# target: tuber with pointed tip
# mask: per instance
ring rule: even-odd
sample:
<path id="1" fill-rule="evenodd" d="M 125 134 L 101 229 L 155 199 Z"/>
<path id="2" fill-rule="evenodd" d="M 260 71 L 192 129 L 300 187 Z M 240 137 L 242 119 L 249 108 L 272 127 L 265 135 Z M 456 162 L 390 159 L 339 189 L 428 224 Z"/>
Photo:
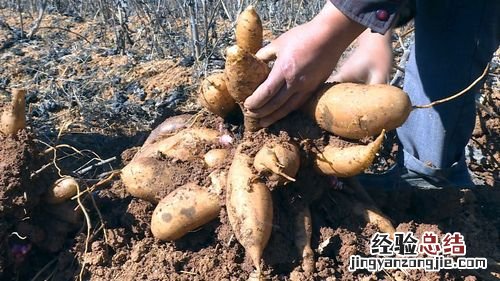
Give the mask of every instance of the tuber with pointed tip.
<path id="1" fill-rule="evenodd" d="M 18 131 L 24 129 L 26 126 L 26 120 L 25 107 L 26 103 L 25 101 L 26 89 L 19 89 L 15 88 L 17 89 L 12 89 L 12 99 L 10 105 L 7 105 L 2 114 L 0 118 L 0 133 L 9 136 L 16 135 Z"/>
<path id="2" fill-rule="evenodd" d="M 179 239 L 188 233 L 200 227 L 218 217 L 221 208 L 218 196 L 207 189 L 192 183 L 180 187 L 173 191 L 159 202 L 153 213 L 151 221 L 151 230 L 155 238 L 165 241 L 171 241 Z"/>
<path id="3" fill-rule="evenodd" d="M 242 143 L 238 147 L 231 165 L 228 172 L 226 202 L 228 218 L 236 238 L 241 244 L 253 262 L 256 270 L 256 274 L 260 276 L 262 272 L 261 261 L 263 251 L 267 244 L 270 237 L 272 228 L 273 210 L 271 192 L 258 176 L 253 173 L 252 168 L 252 158 L 242 151 L 249 143 Z"/>
<path id="4" fill-rule="evenodd" d="M 254 54 L 262 47 L 263 39 L 263 31 L 262 24 L 261 20 L 259 16 L 252 5 L 249 5 L 238 17 L 236 25 L 235 32 L 236 44 L 240 47 L 244 49 L 253 54 Z"/>
<path id="5" fill-rule="evenodd" d="M 254 166 L 257 171 L 266 176 L 267 180 L 281 185 L 290 182 L 295 182 L 294 176 L 295 178 L 300 166 L 300 156 L 298 147 L 292 143 L 286 142 L 281 143 L 272 143 L 266 144 L 259 150 L 254 159 Z"/>
<path id="6" fill-rule="evenodd" d="M 380 148 L 384 138 L 385 131 L 384 129 L 374 141 L 367 145 L 359 145 L 343 148 L 327 145 L 323 151 L 316 154 L 315 164 L 316 168 L 321 174 L 325 175 L 341 177 L 350 177 L 360 173 L 370 166 Z"/>
<path id="7" fill-rule="evenodd" d="M 211 112 L 223 118 L 224 118 L 230 113 L 235 110 L 237 106 L 235 100 L 231 96 L 228 91 L 226 84 L 226 77 L 224 73 L 215 73 L 205 78 L 201 83 L 199 96 L 198 100 L 201 105 Z"/>

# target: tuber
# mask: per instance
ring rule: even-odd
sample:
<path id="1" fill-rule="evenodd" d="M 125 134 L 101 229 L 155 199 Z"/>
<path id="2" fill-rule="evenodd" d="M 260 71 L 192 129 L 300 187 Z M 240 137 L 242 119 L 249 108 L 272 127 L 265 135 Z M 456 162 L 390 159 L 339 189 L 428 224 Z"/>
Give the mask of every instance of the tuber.
<path id="1" fill-rule="evenodd" d="M 25 101 L 26 89 L 12 89 L 12 100 L 10 105 L 5 108 L 3 113 L 0 118 L 0 133 L 10 136 L 17 134 L 18 131 L 26 127 L 25 105 Z"/>
<path id="2" fill-rule="evenodd" d="M 168 157 L 183 161 L 187 161 L 197 157 L 197 150 L 200 144 L 204 142 L 214 143 L 218 141 L 219 132 L 215 130 L 204 128 L 187 128 L 169 137 L 159 140 L 151 145 L 143 146 L 136 157 L 153 157 L 159 154 Z"/>
<path id="3" fill-rule="evenodd" d="M 204 160 L 205 164 L 208 168 L 212 168 L 220 166 L 225 163 L 226 160 L 229 155 L 229 151 L 226 149 L 213 149 L 209 151 L 204 155 Z"/>
<path id="4" fill-rule="evenodd" d="M 309 274 L 313 273 L 315 269 L 314 254 L 310 244 L 311 240 L 312 232 L 312 222 L 309 207 L 305 207 L 304 209 L 299 212 L 296 216 L 295 223 L 295 244 L 301 255 L 303 259 L 302 264 L 302 268 L 305 272 Z"/>
<path id="5" fill-rule="evenodd" d="M 236 44 L 240 47 L 253 54 L 254 54 L 262 47 L 263 37 L 263 31 L 262 24 L 261 20 L 259 16 L 252 5 L 249 5 L 239 16 L 237 20 L 235 31 Z"/>
<path id="6" fill-rule="evenodd" d="M 170 117 L 165 120 L 152 131 L 146 140 L 143 146 L 148 145 L 166 137 L 170 136 L 174 134 L 180 130 L 185 128 L 187 126 L 188 122 L 193 116 L 189 114 L 181 114 L 183 115 L 178 115 Z"/>
<path id="7" fill-rule="evenodd" d="M 260 173 L 266 175 L 268 180 L 281 185 L 295 180 L 294 178 L 298 171 L 300 166 L 300 156 L 298 147 L 296 145 L 289 143 L 269 143 L 271 144 L 266 144 L 259 150 L 254 159 L 254 168 Z"/>
<path id="8" fill-rule="evenodd" d="M 360 215 L 369 223 L 376 225 L 380 231 L 390 234 L 391 236 L 395 233 L 395 229 L 390 220 L 390 219 L 385 216 L 378 208 L 356 200 L 353 204 L 353 209 L 354 213 Z"/>
<path id="9" fill-rule="evenodd" d="M 344 148 L 329 145 L 324 148 L 324 151 L 316 154 L 315 165 L 316 169 L 322 174 L 325 175 L 341 177 L 350 177 L 360 173 L 370 166 L 374 159 L 376 154 L 379 150 L 383 141 L 385 130 L 384 129 L 374 141 L 367 145 L 360 145 Z"/>
<path id="10" fill-rule="evenodd" d="M 257 87 L 265 80 L 269 73 L 269 68 L 266 63 L 260 60 L 250 53 L 240 47 L 235 45 L 226 50 L 227 57 L 225 65 L 225 71 L 227 79 L 227 86 L 229 93 L 241 106 L 245 99 L 250 96 Z M 259 129 L 258 120 L 251 118 L 248 116 L 244 116 L 245 129 L 251 131 L 255 131 Z M 245 112 L 243 108 L 241 109 Z"/>
<path id="11" fill-rule="evenodd" d="M 175 175 L 182 174 L 188 174 L 189 172 L 176 166 L 170 166 L 164 161 L 149 157 L 138 157 L 132 161 L 121 170 L 121 178 L 128 192 L 133 196 L 156 204 L 161 198 L 165 190 L 171 190 L 176 187 L 172 179 Z"/>
<path id="12" fill-rule="evenodd" d="M 241 150 L 248 144 L 242 143 L 238 147 L 231 165 L 228 172 L 227 187 L 226 204 L 229 221 L 237 239 L 241 243 L 252 260 L 256 269 L 256 275 L 261 275 L 261 260 L 263 251 L 266 246 L 270 236 L 272 228 L 273 210 L 271 192 L 258 176 L 251 171 L 252 159 Z"/>
<path id="13" fill-rule="evenodd" d="M 221 207 L 219 203 L 219 199 L 217 195 L 212 193 L 208 190 L 195 184 L 191 183 L 180 187 L 169 194 L 159 202 L 153 213 L 151 221 L 151 229 L 153 236 L 160 240 L 171 241 L 179 239 L 190 231 L 192 231 L 218 217 Z"/>
<path id="14" fill-rule="evenodd" d="M 369 85 L 350 83 L 341 83 L 339 84 L 325 84 L 324 88 L 306 105 L 306 109 L 320 127 L 325 130 L 339 136 L 351 139 L 360 139 L 369 136 L 378 135 L 384 129 L 387 131 L 395 129 L 404 123 L 412 110 L 412 106 L 408 95 L 400 89 L 393 86 L 380 84 L 378 85 Z"/>
<path id="15" fill-rule="evenodd" d="M 75 178 L 68 176 L 59 179 L 49 188 L 45 196 L 45 202 L 52 204 L 58 204 L 70 199 L 74 196 L 79 192 L 79 185 Z"/>
<path id="16" fill-rule="evenodd" d="M 223 73 L 217 73 L 209 76 L 204 79 L 201 83 L 200 90 L 200 94 L 198 99 L 200 104 L 208 110 L 213 113 L 219 116 L 224 118 L 231 112 L 236 109 L 236 102 L 230 95 L 227 88 L 225 74 Z"/>

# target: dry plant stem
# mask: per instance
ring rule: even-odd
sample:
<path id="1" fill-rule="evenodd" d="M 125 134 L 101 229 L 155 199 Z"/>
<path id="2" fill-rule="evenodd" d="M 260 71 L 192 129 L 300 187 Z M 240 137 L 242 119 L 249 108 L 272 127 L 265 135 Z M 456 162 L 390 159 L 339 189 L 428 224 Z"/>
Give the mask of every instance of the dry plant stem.
<path id="1" fill-rule="evenodd" d="M 6 107 L 3 113 L 0 117 L 0 133 L 10 136 L 16 135 L 18 131 L 26 127 L 26 120 L 25 107 L 26 103 L 25 101 L 26 89 L 12 89 L 12 99 L 11 104 Z"/>
<path id="2" fill-rule="evenodd" d="M 447 102 L 459 97 L 464 94 L 472 88 L 480 81 L 482 80 L 487 73 L 489 68 L 490 63 L 488 63 L 483 71 L 483 72 L 480 77 L 479 77 L 474 81 L 467 87 L 461 91 L 451 96 L 429 103 L 431 104 L 423 105 L 415 105 L 411 108 L 415 109 L 419 109 L 428 108 Z"/>
<path id="3" fill-rule="evenodd" d="M 43 16 L 45 12 L 46 5 L 46 1 L 40 1 L 39 6 L 38 16 L 33 27 L 32 28 L 29 32 L 27 36 L 28 39 L 32 39 L 33 35 L 36 33 L 39 28 L 41 22 L 43 18 Z"/>

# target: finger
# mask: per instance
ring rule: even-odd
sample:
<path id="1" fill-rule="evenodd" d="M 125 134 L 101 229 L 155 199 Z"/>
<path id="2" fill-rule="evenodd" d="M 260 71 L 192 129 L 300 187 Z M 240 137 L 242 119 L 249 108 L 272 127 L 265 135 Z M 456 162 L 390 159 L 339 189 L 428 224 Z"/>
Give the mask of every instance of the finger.
<path id="1" fill-rule="evenodd" d="M 358 71 L 353 71 L 355 70 L 345 68 L 341 68 L 331 79 L 335 82 L 347 82 L 362 83 L 366 81 L 367 79 L 365 74 Z"/>
<path id="2" fill-rule="evenodd" d="M 257 118 L 261 118 L 271 114 L 272 113 L 278 109 L 284 104 L 285 104 L 290 97 L 291 97 L 294 92 L 293 89 L 289 88 L 288 89 L 286 85 L 283 85 L 276 95 L 271 99 L 263 106 L 255 110 L 252 110 L 246 113 L 250 116 Z"/>
<path id="3" fill-rule="evenodd" d="M 259 50 L 255 55 L 257 58 L 265 62 L 268 62 L 276 59 L 276 50 L 273 43 L 271 43 L 267 45 Z"/>
<path id="4" fill-rule="evenodd" d="M 265 81 L 255 90 L 253 94 L 246 99 L 244 103 L 244 108 L 251 110 L 257 109 L 263 106 L 277 94 L 281 87 L 285 84 L 285 80 L 283 76 L 281 71 L 279 71 L 277 67 L 274 67 Z"/>
<path id="5" fill-rule="evenodd" d="M 308 98 L 310 94 L 296 93 L 290 97 L 285 104 L 282 105 L 279 109 L 275 111 L 271 114 L 259 120 L 259 124 L 263 127 L 267 127 L 286 116 L 291 112 L 299 108 Z"/>

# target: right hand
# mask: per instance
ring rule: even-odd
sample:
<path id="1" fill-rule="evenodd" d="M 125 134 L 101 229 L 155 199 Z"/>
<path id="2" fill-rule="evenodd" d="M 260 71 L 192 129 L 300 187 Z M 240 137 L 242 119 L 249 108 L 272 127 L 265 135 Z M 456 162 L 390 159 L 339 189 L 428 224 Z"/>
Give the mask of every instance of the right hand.
<path id="1" fill-rule="evenodd" d="M 384 35 L 373 33 L 368 29 L 359 36 L 357 41 L 358 45 L 354 51 L 329 80 L 337 82 L 350 82 L 372 84 L 387 84 L 392 62 L 392 51 L 390 39 L 392 34 L 389 31 Z"/>
<path id="2" fill-rule="evenodd" d="M 268 61 L 276 58 L 273 68 L 267 78 L 244 103 L 244 107 L 248 110 L 245 114 L 251 117 L 260 119 L 260 125 L 266 127 L 285 116 L 292 111 L 300 107 L 322 82 L 326 80 L 333 70 L 340 56 L 345 49 L 365 28 L 359 24 L 351 20 L 341 13 L 329 0 L 322 11 L 312 20 L 285 33 L 258 52 L 256 56 L 264 61 Z"/>

